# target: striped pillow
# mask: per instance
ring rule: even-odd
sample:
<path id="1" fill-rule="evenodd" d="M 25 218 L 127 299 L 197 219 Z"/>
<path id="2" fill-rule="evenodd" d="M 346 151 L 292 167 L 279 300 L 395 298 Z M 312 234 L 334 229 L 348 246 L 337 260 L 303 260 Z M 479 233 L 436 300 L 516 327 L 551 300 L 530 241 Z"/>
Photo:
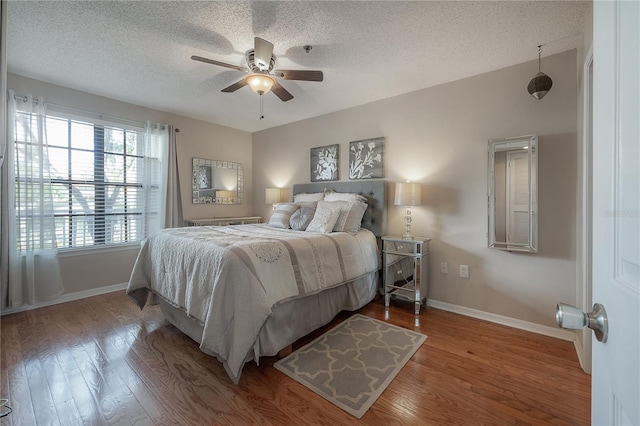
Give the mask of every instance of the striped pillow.
<path id="1" fill-rule="evenodd" d="M 269 220 L 268 225 L 276 228 L 287 229 L 290 227 L 290 219 L 292 214 L 298 209 L 299 205 L 296 203 L 281 203 L 277 204 Z"/>

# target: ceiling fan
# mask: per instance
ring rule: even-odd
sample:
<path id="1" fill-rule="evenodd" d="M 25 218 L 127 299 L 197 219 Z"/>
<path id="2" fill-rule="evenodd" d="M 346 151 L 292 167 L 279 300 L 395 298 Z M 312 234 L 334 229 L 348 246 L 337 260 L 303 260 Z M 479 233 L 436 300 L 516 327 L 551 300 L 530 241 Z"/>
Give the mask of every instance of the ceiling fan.
<path id="1" fill-rule="evenodd" d="M 235 83 L 223 89 L 222 92 L 228 93 L 233 92 L 247 85 L 256 93 L 260 95 L 272 91 L 277 97 L 286 102 L 293 99 L 293 95 L 284 88 L 276 79 L 310 81 L 320 82 L 323 81 L 323 72 L 314 70 L 274 70 L 276 57 L 273 53 L 273 44 L 259 37 L 254 37 L 254 49 L 248 50 L 245 55 L 246 61 L 246 67 L 226 63 L 194 55 L 190 59 L 206 63 L 220 66 L 244 72 L 247 76 Z M 308 52 L 311 50 L 311 46 L 305 46 L 304 50 Z"/>

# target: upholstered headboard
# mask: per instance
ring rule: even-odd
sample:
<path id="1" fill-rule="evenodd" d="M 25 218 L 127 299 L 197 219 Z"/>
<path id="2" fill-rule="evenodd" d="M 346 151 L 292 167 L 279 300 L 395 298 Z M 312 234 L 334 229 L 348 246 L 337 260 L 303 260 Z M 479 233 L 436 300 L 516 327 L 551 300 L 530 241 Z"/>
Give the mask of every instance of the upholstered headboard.
<path id="1" fill-rule="evenodd" d="M 356 193 L 365 196 L 367 199 L 368 207 L 362 221 L 362 227 L 370 230 L 378 237 L 383 236 L 386 229 L 386 181 L 380 180 L 363 180 L 354 182 L 322 182 L 299 184 L 294 184 L 293 189 L 293 194 L 322 192 L 326 189 L 344 193 Z"/>

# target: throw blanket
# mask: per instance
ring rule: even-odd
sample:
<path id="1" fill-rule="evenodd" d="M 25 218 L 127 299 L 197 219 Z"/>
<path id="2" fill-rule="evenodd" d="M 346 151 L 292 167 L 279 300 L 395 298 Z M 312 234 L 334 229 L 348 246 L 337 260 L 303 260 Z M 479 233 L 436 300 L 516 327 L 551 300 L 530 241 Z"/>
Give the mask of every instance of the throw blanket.
<path id="1" fill-rule="evenodd" d="M 377 270 L 378 260 L 376 239 L 372 233 L 363 229 L 355 237 L 346 233 L 318 234 L 298 231 L 275 229 L 264 224 L 223 227 L 194 227 L 165 229 L 155 234 L 146 241 L 140 251 L 126 291 L 142 309 L 147 301 L 149 292 L 155 293 L 174 306 L 184 309 L 186 314 L 204 324 L 200 346 L 201 350 L 220 359 L 234 383 L 238 383 L 243 365 L 256 341 L 260 330 L 276 304 L 296 298 L 303 297 L 352 280 Z"/>

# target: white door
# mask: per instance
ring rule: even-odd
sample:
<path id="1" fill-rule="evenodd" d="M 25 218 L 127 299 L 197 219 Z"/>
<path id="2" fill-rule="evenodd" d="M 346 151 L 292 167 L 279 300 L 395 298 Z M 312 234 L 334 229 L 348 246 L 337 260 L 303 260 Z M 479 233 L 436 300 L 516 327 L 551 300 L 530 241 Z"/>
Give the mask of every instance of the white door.
<path id="1" fill-rule="evenodd" d="M 609 334 L 606 344 L 593 340 L 592 349 L 593 360 L 592 377 L 592 423 L 600 425 L 640 425 L 640 172 L 640 161 L 640 1 L 594 1 L 594 30 L 593 159 L 593 301 L 604 305 L 608 316 Z"/>
<path id="2" fill-rule="evenodd" d="M 529 180 L 529 158 L 527 152 L 523 152 L 507 151 L 507 158 L 508 169 L 507 184 L 507 241 L 511 243 L 529 244 L 529 214 L 530 208 L 529 203 L 530 199 Z"/>

